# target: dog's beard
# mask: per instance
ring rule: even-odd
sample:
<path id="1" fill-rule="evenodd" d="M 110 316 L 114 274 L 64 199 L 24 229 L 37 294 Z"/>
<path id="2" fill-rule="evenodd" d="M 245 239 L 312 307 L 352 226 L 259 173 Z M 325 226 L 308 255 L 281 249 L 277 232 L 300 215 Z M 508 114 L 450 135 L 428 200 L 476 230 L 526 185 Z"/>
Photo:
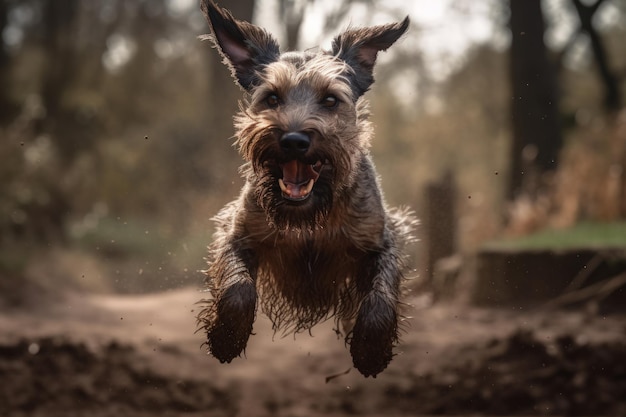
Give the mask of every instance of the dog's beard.
<path id="1" fill-rule="evenodd" d="M 256 172 L 256 183 L 253 187 L 256 191 L 256 200 L 260 207 L 265 211 L 268 224 L 282 231 L 299 230 L 304 231 L 308 230 L 312 231 L 324 226 L 334 200 L 332 170 L 326 166 L 320 173 L 319 177 L 315 182 L 307 198 L 302 201 L 292 201 L 286 198 L 280 184 L 281 177 L 276 168 L 271 169 L 266 166 L 261 172 Z"/>
<path id="2" fill-rule="evenodd" d="M 277 145 L 277 140 L 274 134 L 276 127 L 271 123 L 254 121 L 247 113 L 248 118 L 240 117 L 239 152 L 249 161 L 247 179 L 251 184 L 257 204 L 264 210 L 268 224 L 281 231 L 313 231 L 324 227 L 334 204 L 340 197 L 342 193 L 354 179 L 352 159 L 343 149 L 313 149 L 295 163 L 294 159 L 287 158 Z M 326 143 L 340 143 L 338 137 L 327 137 L 320 133 Z M 304 185 L 313 180 L 312 187 Z"/>

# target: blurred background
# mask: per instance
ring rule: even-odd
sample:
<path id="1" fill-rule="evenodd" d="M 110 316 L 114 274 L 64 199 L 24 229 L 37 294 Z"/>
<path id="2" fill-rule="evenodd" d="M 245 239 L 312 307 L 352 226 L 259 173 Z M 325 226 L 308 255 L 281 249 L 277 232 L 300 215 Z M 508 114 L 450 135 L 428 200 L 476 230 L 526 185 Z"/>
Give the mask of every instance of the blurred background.
<path id="1" fill-rule="evenodd" d="M 237 17 L 267 27 L 285 49 L 329 48 L 331 39 L 345 27 L 385 23 L 411 16 L 411 31 L 378 59 L 375 85 L 367 94 L 376 131 L 372 151 L 389 205 L 411 206 L 420 218 L 419 243 L 410 249 L 412 319 L 390 368 L 374 382 L 353 373 L 323 385 L 324 378 L 350 367 L 349 356 L 327 322 L 313 337 L 273 338 L 271 324 L 260 315 L 246 357 L 224 366 L 198 352 L 204 336 L 193 333 L 205 254 L 213 232 L 212 216 L 239 193 L 241 159 L 232 145 L 232 120 L 242 96 L 210 44 L 197 38 L 209 30 L 196 0 L 0 0 L 0 379 L 12 380 L 0 390 L 0 415 L 94 415 L 200 415 L 266 415 L 279 416 L 412 414 L 625 415 L 624 316 L 626 301 L 626 0 L 410 0 L 221 0 Z"/>
<path id="2" fill-rule="evenodd" d="M 232 117 L 242 96 L 209 44 L 196 38 L 209 30 L 195 0 L 1 0 L 0 5 L 0 237 L 0 275 L 5 299 L 30 282 L 42 287 L 64 285 L 102 291 L 142 292 L 199 283 L 205 249 L 212 232 L 211 216 L 238 193 L 241 182 L 237 170 L 241 160 L 232 147 Z M 626 213 L 626 114 L 623 109 L 626 72 L 626 3 L 622 0 L 560 0 L 456 2 L 444 1 L 385 2 L 372 0 L 234 0 L 222 2 L 238 17 L 267 27 L 287 49 L 327 46 L 334 35 L 350 24 L 365 25 L 399 20 L 408 13 L 412 20 L 411 31 L 379 60 L 376 84 L 369 94 L 376 131 L 373 151 L 389 204 L 414 207 L 425 225 L 421 235 L 424 247 L 439 239 L 447 239 L 443 249 L 415 249 L 415 262 L 433 270 L 438 254 L 471 253 L 490 240 L 545 230 L 570 228 L 580 223 L 612 223 L 623 233 Z M 76 263 L 93 265 L 92 274 L 77 273 Z M 430 219 L 443 211 L 443 219 Z"/>

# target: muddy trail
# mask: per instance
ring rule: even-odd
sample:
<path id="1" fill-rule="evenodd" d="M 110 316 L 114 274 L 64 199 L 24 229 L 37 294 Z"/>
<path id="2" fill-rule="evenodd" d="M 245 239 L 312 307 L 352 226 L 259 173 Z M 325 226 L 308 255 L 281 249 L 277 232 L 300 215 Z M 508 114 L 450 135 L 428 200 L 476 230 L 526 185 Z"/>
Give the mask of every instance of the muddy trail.
<path id="1" fill-rule="evenodd" d="M 472 309 L 443 305 L 420 308 L 408 328 L 392 365 L 376 379 L 365 379 L 354 370 L 325 382 L 328 377 L 350 369 L 350 359 L 342 341 L 337 339 L 328 322 L 308 334 L 284 337 L 272 336 L 270 324 L 260 316 L 245 357 L 223 366 L 201 351 L 202 335 L 195 334 L 194 305 L 199 295 L 192 289 L 143 296 L 81 296 L 68 299 L 65 305 L 39 311 L 8 311 L 0 314 L 2 333 L 0 345 L 0 416 L 330 416 L 503 415 L 615 416 L 626 415 L 626 322 L 621 315 L 591 317 L 578 312 L 528 312 Z"/>

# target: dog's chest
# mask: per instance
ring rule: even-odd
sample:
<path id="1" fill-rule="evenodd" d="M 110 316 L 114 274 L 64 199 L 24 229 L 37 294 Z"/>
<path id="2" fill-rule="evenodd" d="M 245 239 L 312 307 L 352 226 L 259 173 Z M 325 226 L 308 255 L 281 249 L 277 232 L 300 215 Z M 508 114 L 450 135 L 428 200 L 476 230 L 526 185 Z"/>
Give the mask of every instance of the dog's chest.
<path id="1" fill-rule="evenodd" d="M 290 279 L 324 281 L 342 281 L 351 276 L 360 252 L 345 239 L 325 237 L 319 240 L 302 238 L 297 240 L 292 237 L 274 240 L 273 244 L 260 246 L 258 252 L 259 266 L 268 274 L 279 280 L 283 278 Z M 291 276 L 285 278 L 286 274 Z"/>

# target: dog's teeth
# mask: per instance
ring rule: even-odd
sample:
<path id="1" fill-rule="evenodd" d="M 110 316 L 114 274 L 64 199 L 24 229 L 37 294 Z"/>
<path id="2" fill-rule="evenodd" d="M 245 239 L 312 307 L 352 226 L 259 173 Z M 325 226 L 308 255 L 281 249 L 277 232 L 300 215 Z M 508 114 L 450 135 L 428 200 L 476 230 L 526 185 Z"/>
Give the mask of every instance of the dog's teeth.
<path id="1" fill-rule="evenodd" d="M 312 170 L 316 172 L 319 176 L 319 174 L 323 165 L 322 161 L 317 161 L 316 163 L 311 165 Z"/>
<path id="2" fill-rule="evenodd" d="M 291 195 L 291 193 L 289 190 L 285 185 L 282 179 L 278 179 L 278 181 L 280 188 L 284 194 Z"/>
<path id="3" fill-rule="evenodd" d="M 311 179 L 304 190 L 303 195 L 308 195 L 311 191 L 315 182 L 315 180 L 313 179 Z"/>

